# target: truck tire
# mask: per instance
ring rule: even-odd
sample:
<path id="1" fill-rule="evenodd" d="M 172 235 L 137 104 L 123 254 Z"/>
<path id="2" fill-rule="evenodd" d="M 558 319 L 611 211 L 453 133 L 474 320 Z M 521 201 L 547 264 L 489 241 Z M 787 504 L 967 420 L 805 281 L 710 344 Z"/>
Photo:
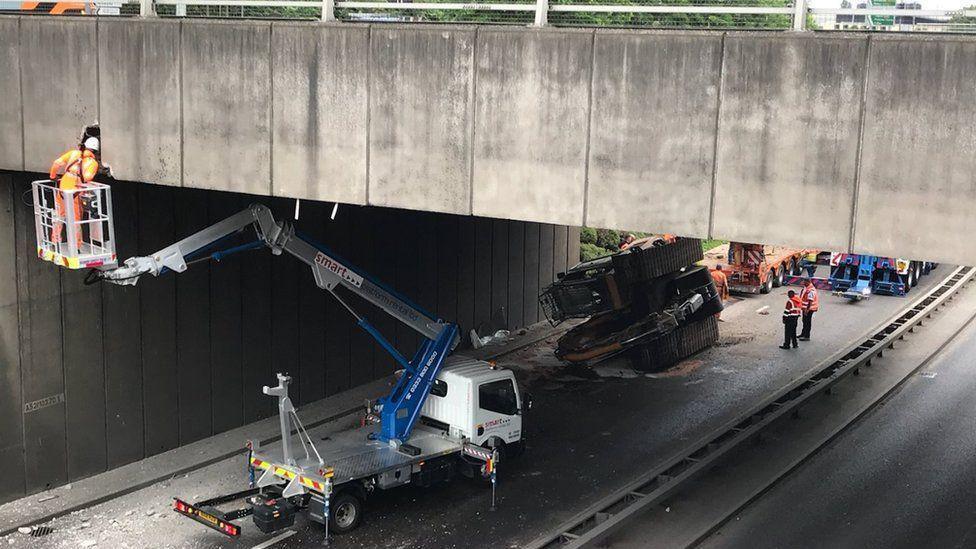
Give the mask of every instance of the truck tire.
<path id="1" fill-rule="evenodd" d="M 773 283 L 774 273 L 772 272 L 767 273 L 767 277 L 765 282 L 761 284 L 760 289 L 760 294 L 768 294 L 772 291 Z"/>
<path id="2" fill-rule="evenodd" d="M 340 534 L 348 533 L 358 527 L 362 519 L 364 504 L 363 500 L 352 493 L 348 491 L 343 491 L 331 499 L 330 504 L 329 529 L 331 533 Z"/>
<path id="3" fill-rule="evenodd" d="M 802 273 L 802 269 L 800 266 L 800 262 L 796 260 L 791 260 L 789 264 L 789 273 L 793 276 L 800 276 Z"/>
<path id="4" fill-rule="evenodd" d="M 628 283 L 634 283 L 649 280 L 676 271 L 693 264 L 704 258 L 700 240 L 693 238 L 679 238 L 673 243 L 661 246 L 647 248 L 631 248 L 629 251 L 612 256 L 614 270 Z"/>
<path id="5" fill-rule="evenodd" d="M 781 264 L 775 271 L 775 276 L 773 280 L 773 287 L 780 287 L 783 285 L 785 277 L 785 272 L 786 266 Z"/>
<path id="6" fill-rule="evenodd" d="M 913 286 L 917 286 L 919 284 L 922 273 L 922 266 L 920 262 L 914 262 L 914 277 Z"/>

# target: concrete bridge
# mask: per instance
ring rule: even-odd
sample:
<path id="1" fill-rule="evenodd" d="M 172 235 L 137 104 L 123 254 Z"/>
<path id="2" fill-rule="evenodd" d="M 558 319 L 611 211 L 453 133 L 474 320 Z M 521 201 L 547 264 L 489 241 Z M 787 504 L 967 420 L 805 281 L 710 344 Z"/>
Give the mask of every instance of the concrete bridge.
<path id="1" fill-rule="evenodd" d="M 0 28 L 0 170 L 44 171 L 53 157 L 68 146 L 83 123 L 98 118 L 103 125 L 105 157 L 120 178 L 169 185 L 571 225 L 674 232 L 682 235 L 787 244 L 976 264 L 976 240 L 964 237 L 976 230 L 976 71 L 976 40 L 954 36 L 795 33 L 568 30 L 487 27 L 4 17 Z"/>

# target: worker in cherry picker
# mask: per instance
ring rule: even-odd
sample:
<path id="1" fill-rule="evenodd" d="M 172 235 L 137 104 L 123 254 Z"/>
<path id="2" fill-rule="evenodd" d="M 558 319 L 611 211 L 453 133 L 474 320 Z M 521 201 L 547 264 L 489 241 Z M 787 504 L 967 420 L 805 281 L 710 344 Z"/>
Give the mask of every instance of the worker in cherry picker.
<path id="1" fill-rule="evenodd" d="M 99 162 L 98 158 L 100 147 L 99 137 L 90 135 L 86 128 L 83 140 L 78 147 L 68 150 L 54 161 L 51 167 L 49 175 L 52 182 L 56 183 L 59 191 L 69 191 L 82 189 L 91 182 L 99 171 Z M 59 219 L 54 222 L 51 241 L 55 243 L 60 243 L 64 223 L 60 221 L 66 217 L 66 209 L 62 195 L 70 196 L 60 192 L 55 194 L 55 202 Z M 71 193 L 73 206 L 73 217 L 75 221 L 81 221 L 83 214 L 82 197 L 80 192 Z M 82 230 L 77 230 L 75 233 L 76 247 L 80 251 L 82 243 Z"/>

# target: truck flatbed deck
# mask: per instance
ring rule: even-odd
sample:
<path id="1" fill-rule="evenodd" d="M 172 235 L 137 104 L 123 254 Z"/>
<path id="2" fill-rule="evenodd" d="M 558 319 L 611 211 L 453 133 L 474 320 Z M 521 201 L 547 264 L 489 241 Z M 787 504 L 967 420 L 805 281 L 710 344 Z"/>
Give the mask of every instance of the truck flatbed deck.
<path id="1" fill-rule="evenodd" d="M 409 455 L 382 441 L 369 439 L 368 434 L 377 432 L 378 426 L 369 425 L 324 437 L 327 425 L 307 430 L 310 437 L 315 443 L 324 462 L 321 466 L 313 453 L 309 458 L 303 457 L 296 458 L 297 466 L 288 468 L 293 472 L 320 482 L 325 482 L 325 475 L 320 474 L 319 470 L 332 471 L 332 482 L 337 485 L 353 480 L 390 471 L 414 463 L 458 452 L 462 449 L 462 442 L 444 436 L 442 432 L 425 425 L 418 425 L 413 431 L 409 444 L 420 450 L 418 455 Z M 254 450 L 253 458 L 280 467 L 285 467 L 282 448 L 280 441 Z M 288 480 L 286 476 L 275 475 Z"/>

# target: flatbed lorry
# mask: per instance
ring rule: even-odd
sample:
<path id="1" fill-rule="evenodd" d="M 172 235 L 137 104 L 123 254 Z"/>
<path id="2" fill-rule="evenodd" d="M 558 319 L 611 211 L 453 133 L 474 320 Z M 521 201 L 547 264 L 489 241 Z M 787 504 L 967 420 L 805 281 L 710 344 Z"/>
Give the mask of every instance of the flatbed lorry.
<path id="1" fill-rule="evenodd" d="M 930 273 L 938 264 L 908 259 L 843 253 L 832 253 L 830 260 L 830 284 L 834 294 L 855 301 L 867 299 L 872 295 L 906 296 L 918 283 L 921 277 Z"/>
<path id="2" fill-rule="evenodd" d="M 276 387 L 264 386 L 263 393 L 278 399 L 281 434 L 280 442 L 264 448 L 248 443 L 249 488 L 196 503 L 174 498 L 174 511 L 234 538 L 242 531 L 236 520 L 252 515 L 258 528 L 269 533 L 290 526 L 299 510 L 334 533 L 349 532 L 361 523 L 364 503 L 371 493 L 408 484 L 427 486 L 447 480 L 458 474 L 488 480 L 494 490 L 498 463 L 523 452 L 522 414 L 532 403 L 521 393 L 512 372 L 484 361 L 450 354 L 459 342 L 459 327 L 434 316 L 285 222 L 276 220 L 266 206 L 256 204 L 148 256 L 131 257 L 118 267 L 114 255 L 114 240 L 104 242 L 112 261 L 95 262 L 85 281 L 132 285 L 142 276 L 185 272 L 191 264 L 266 247 L 276 256 L 287 252 L 310 267 L 317 286 L 331 294 L 399 365 L 399 376 L 389 393 L 368 404 L 363 427 L 323 440 L 305 429 L 287 392 L 292 378 L 279 372 Z M 91 264 L 92 244 L 101 237 L 87 228 L 89 212 L 76 221 L 49 205 L 35 204 L 39 257 L 70 269 Z M 358 296 L 424 336 L 420 347 L 408 361 L 382 334 L 343 297 L 350 294 Z M 102 186 L 102 205 L 97 222 L 105 227 L 105 234 L 114 234 L 109 188 Z M 77 232 L 82 243 L 52 241 L 50 228 L 59 223 L 67 225 L 69 237 Z M 34 183 L 35 192 L 63 193 L 48 180 Z M 253 237 L 248 243 L 236 244 L 241 235 Z M 301 450 L 292 443 L 297 435 Z"/>
<path id="3" fill-rule="evenodd" d="M 728 263 L 722 267 L 728 279 L 730 293 L 768 294 L 773 288 L 783 286 L 788 276 L 800 276 L 802 261 L 805 255 L 819 252 L 816 250 L 759 244 L 729 242 Z"/>

